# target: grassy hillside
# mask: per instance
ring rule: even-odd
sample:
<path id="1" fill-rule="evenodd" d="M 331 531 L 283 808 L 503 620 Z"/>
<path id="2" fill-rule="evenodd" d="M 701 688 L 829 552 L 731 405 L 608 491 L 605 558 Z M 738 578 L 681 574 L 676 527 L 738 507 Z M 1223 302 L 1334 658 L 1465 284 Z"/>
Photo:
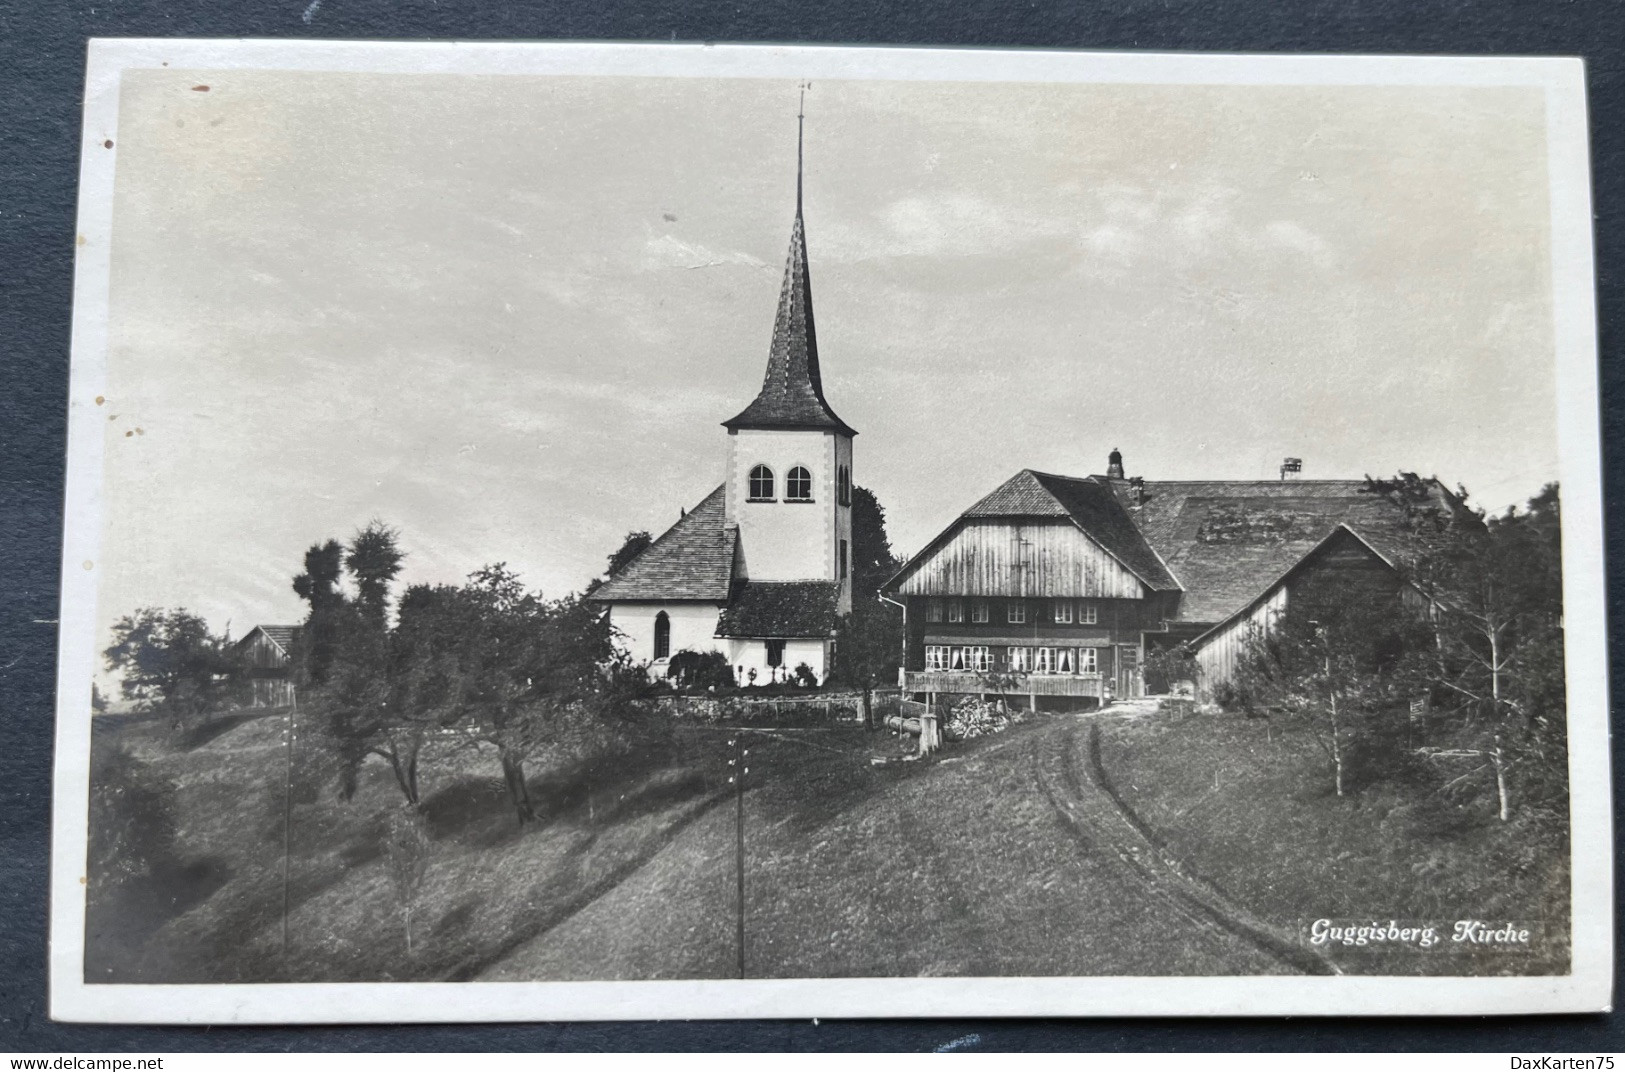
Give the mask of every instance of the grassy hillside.
<path id="1" fill-rule="evenodd" d="M 1402 759 L 1359 764 L 1352 793 L 1336 798 L 1326 757 L 1305 734 L 1286 732 L 1266 720 L 1226 715 L 1160 716 L 1100 723 L 1099 760 L 1113 793 L 1168 853 L 1230 896 L 1300 936 L 1315 919 L 1380 921 L 1527 921 L 1545 937 L 1527 954 L 1447 943 L 1430 952 L 1340 946 L 1333 954 L 1346 971 L 1410 974 L 1543 974 L 1567 971 L 1569 883 L 1566 815 L 1537 804 L 1522 807 L 1507 824 L 1496 819 L 1492 783 L 1485 772 L 1441 794 L 1439 777 L 1423 778 Z"/>
<path id="2" fill-rule="evenodd" d="M 1410 958 L 1348 950 L 1309 954 L 1300 925 L 1312 917 L 1542 919 L 1563 929 L 1566 847 L 1540 832 L 1426 804 L 1379 780 L 1342 800 L 1331 797 L 1309 745 L 1273 735 L 1262 723 L 1222 717 L 1123 716 L 1120 710 L 1091 718 L 1047 715 L 918 762 L 901 762 L 898 740 L 851 725 L 735 728 L 681 725 L 606 759 L 532 771 L 539 822 L 518 825 L 487 745 L 441 741 L 423 757 L 428 867 L 414 906 L 411 953 L 385 836 L 402 800 L 383 761 L 370 760 L 354 799 L 340 800 L 305 743 L 295 740 L 290 771 L 282 712 L 218 722 L 179 745 L 153 721 L 97 720 L 98 771 L 117 770 L 117 795 L 106 799 L 90 887 L 88 979 L 112 982 L 465 979 L 724 978 L 740 975 L 737 821 L 744 816 L 744 973 L 752 977 L 1031 974 L 1274 974 L 1307 971 L 1551 971 L 1562 955 Z M 730 741 L 742 735 L 749 769 L 742 807 L 729 781 Z M 283 924 L 283 838 L 288 845 L 286 941 Z"/>
<path id="3" fill-rule="evenodd" d="M 474 973 L 508 946 L 555 923 L 625 876 L 713 804 L 726 783 L 724 748 L 700 735 L 678 734 L 645 753 L 617 757 L 604 765 L 535 770 L 530 783 L 542 820 L 521 828 L 508 803 L 490 745 L 445 741 L 427 747 L 422 766 L 429 848 L 426 874 L 415 907 L 413 953 L 407 956 L 401 898 L 391 878 L 385 838 L 389 814 L 403 803 L 384 762 L 370 759 L 353 800 L 343 801 L 320 774 L 320 760 L 295 740 L 290 786 L 285 712 L 252 717 L 192 746 L 177 746 L 156 722 L 97 722 L 98 750 L 123 749 L 135 790 L 122 794 L 144 865 L 134 877 L 91 876 L 87 979 L 114 982 L 443 979 Z M 286 945 L 283 926 L 285 834 L 288 850 Z"/>

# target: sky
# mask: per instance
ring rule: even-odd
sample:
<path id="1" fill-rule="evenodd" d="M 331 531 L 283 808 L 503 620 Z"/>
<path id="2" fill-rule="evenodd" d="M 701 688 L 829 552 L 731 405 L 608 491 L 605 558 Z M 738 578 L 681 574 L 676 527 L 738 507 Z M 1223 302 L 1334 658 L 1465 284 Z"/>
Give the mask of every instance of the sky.
<path id="1" fill-rule="evenodd" d="M 582 588 L 630 530 L 662 531 L 721 482 L 727 420 L 760 386 L 793 214 L 798 82 L 777 80 L 157 70 L 125 73 L 117 138 L 107 385 L 100 629 L 140 606 L 185 606 L 235 634 L 304 616 L 290 583 L 308 546 L 379 519 L 400 528 L 407 583 L 457 582 L 480 565 L 503 560 L 551 598 Z M 1538 89 L 1079 85 L 824 81 L 806 93 L 806 232 L 825 390 L 833 409 L 857 430 L 853 478 L 879 495 L 897 552 L 914 553 L 967 506 L 1022 467 L 1078 475 L 1103 472 L 1111 448 L 1147 480 L 1273 478 L 1284 455 L 1302 457 L 1304 478 L 1433 473 L 1492 510 L 1526 499 L 1557 474 L 1544 102 Z"/>

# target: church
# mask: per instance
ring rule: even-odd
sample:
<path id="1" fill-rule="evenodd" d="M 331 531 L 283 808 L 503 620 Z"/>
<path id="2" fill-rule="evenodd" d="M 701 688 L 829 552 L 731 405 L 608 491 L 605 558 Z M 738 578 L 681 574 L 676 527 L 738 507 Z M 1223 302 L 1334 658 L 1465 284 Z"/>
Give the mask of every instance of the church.
<path id="1" fill-rule="evenodd" d="M 840 620 L 851 611 L 851 502 L 854 430 L 837 415 L 825 397 L 820 372 L 803 217 L 801 146 L 799 130 L 795 214 L 764 380 L 754 400 L 721 425 L 726 429 L 725 481 L 591 594 L 592 601 L 605 605 L 623 650 L 657 677 L 665 676 L 671 657 L 682 651 L 723 653 L 740 685 L 789 681 L 804 664 L 821 684 L 834 667 Z"/>

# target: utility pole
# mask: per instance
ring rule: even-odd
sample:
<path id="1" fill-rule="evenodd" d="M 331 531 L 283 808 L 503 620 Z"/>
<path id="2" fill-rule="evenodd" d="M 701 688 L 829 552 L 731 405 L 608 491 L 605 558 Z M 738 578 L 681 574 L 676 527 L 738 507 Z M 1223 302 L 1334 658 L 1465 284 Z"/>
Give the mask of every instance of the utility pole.
<path id="1" fill-rule="evenodd" d="M 286 958 L 289 942 L 290 887 L 291 831 L 291 794 L 293 746 L 296 730 L 295 716 L 297 708 L 296 703 L 290 704 L 286 737 L 285 758 L 284 827 L 284 856 L 282 872 L 282 914 L 281 941 L 283 954 Z"/>
<path id="2" fill-rule="evenodd" d="M 746 978 L 745 924 L 745 851 L 744 828 L 744 781 L 749 769 L 744 765 L 750 751 L 744 747 L 744 734 L 742 730 L 729 742 L 735 751 L 735 755 L 728 764 L 736 770 L 729 780 L 735 784 L 736 794 L 736 942 L 738 978 Z"/>

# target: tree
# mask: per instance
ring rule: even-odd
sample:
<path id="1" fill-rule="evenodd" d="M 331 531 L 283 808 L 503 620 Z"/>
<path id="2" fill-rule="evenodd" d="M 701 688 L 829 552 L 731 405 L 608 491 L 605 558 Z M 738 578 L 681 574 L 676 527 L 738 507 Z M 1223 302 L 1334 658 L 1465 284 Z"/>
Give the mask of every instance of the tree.
<path id="1" fill-rule="evenodd" d="M 294 652 L 295 675 L 315 716 L 310 729 L 335 763 L 341 792 L 347 797 L 354 793 L 361 765 L 370 752 L 388 758 L 408 803 L 416 805 L 415 746 L 403 750 L 390 705 L 392 688 L 388 615 L 389 586 L 400 570 L 403 555 L 398 546 L 398 532 L 376 520 L 358 531 L 348 547 L 332 539 L 312 546 L 305 555 L 305 571 L 293 580 L 294 589 L 311 607 Z M 339 587 L 347 570 L 358 594 L 351 600 Z"/>
<path id="2" fill-rule="evenodd" d="M 293 578 L 292 588 L 311 608 L 293 652 L 294 674 L 300 689 L 323 684 L 333 659 L 347 601 L 338 587 L 343 571 L 344 548 L 335 539 L 308 548 L 304 558 L 305 571 Z"/>
<path id="3" fill-rule="evenodd" d="M 853 593 L 855 602 L 871 601 L 883 585 L 902 565 L 893 553 L 887 532 L 885 510 L 871 490 L 857 485 L 852 490 L 851 503 L 852 523 Z"/>
<path id="4" fill-rule="evenodd" d="M 356 584 L 359 606 L 368 619 L 381 626 L 387 618 L 389 587 L 401 570 L 404 554 L 399 547 L 399 531 L 375 518 L 356 533 L 345 552 L 344 565 Z"/>
<path id="5" fill-rule="evenodd" d="M 628 533 L 619 549 L 608 557 L 605 578 L 612 577 L 649 547 L 653 541 L 649 532 L 640 530 Z"/>
<path id="6" fill-rule="evenodd" d="M 1255 626 L 1238 661 L 1234 684 L 1242 704 L 1255 714 L 1278 717 L 1307 731 L 1327 757 L 1336 796 L 1343 797 L 1353 788 L 1348 772 L 1354 748 L 1378 746 L 1376 718 L 1404 700 L 1406 678 L 1400 671 L 1408 654 L 1427 646 L 1427 632 L 1419 614 L 1405 611 L 1397 586 L 1372 577 L 1330 575 L 1306 583 L 1290 593 L 1286 610 L 1267 626 Z"/>
<path id="7" fill-rule="evenodd" d="M 524 767 L 530 758 L 557 744 L 562 735 L 610 715 L 614 705 L 648 684 L 613 646 L 608 621 L 594 606 L 575 596 L 551 602 L 526 589 L 513 571 L 501 562 L 473 572 L 463 586 L 414 587 L 403 597 L 394 640 L 397 724 L 418 727 L 459 725 L 497 748 L 504 785 L 521 824 L 536 818 Z M 402 765 L 410 778 L 415 767 L 409 760 Z"/>
<path id="8" fill-rule="evenodd" d="M 107 669 L 119 673 L 123 698 L 133 701 L 137 711 L 160 711 L 168 715 L 178 729 L 193 718 L 238 702 L 242 665 L 226 637 L 212 633 L 204 619 L 182 608 L 168 609 L 146 607 L 123 617 L 113 626 L 113 642 L 103 653 Z"/>
<path id="9" fill-rule="evenodd" d="M 1453 750 L 1452 754 L 1483 756 L 1494 775 L 1498 818 L 1508 821 L 1512 810 L 1511 770 L 1522 764 L 1534 780 L 1561 777 L 1566 761 L 1560 495 L 1557 484 L 1549 484 L 1520 511 L 1512 509 L 1480 526 L 1464 528 L 1420 560 L 1412 578 L 1433 604 L 1434 649 L 1423 670 L 1424 683 L 1448 697 L 1476 728 L 1476 747 Z"/>
<path id="10" fill-rule="evenodd" d="M 390 814 L 386 834 L 386 849 L 390 875 L 402 912 L 407 957 L 413 956 L 413 916 L 421 886 L 427 872 L 430 840 L 424 816 L 414 808 L 396 810 Z"/>
<path id="11" fill-rule="evenodd" d="M 872 691 L 880 683 L 893 681 L 901 663 L 902 621 L 901 608 L 879 599 L 880 587 L 901 567 L 891 548 L 885 525 L 885 511 L 872 491 L 863 487 L 852 488 L 853 559 L 852 588 L 853 608 L 841 628 L 837 678 L 862 688 L 865 725 L 873 726 Z"/>

